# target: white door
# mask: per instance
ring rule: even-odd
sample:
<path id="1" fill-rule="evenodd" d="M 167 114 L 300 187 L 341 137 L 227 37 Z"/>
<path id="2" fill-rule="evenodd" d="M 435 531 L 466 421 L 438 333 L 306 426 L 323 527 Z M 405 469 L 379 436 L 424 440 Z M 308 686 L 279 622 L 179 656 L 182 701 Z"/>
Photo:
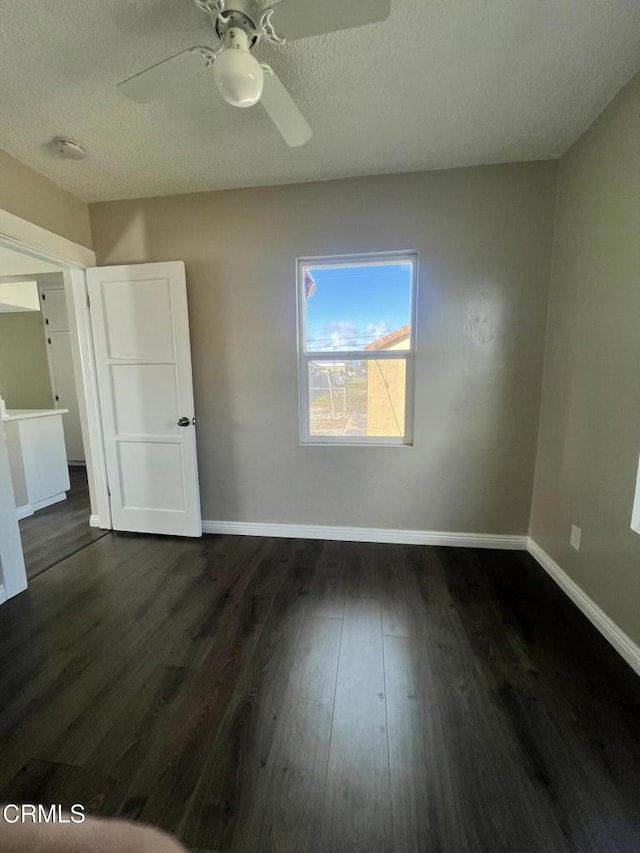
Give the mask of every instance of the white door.
<path id="1" fill-rule="evenodd" d="M 196 454 L 195 423 L 185 273 L 182 261 L 87 269 L 87 276 L 100 400 L 113 525 L 116 530 L 190 536 L 200 536 L 202 532 Z"/>
<path id="2" fill-rule="evenodd" d="M 85 457 L 71 349 L 71 343 L 64 287 L 54 288 L 40 285 L 40 294 L 54 404 L 55 408 L 61 408 L 69 410 L 62 416 L 67 457 L 68 461 L 74 463 L 85 461 Z"/>

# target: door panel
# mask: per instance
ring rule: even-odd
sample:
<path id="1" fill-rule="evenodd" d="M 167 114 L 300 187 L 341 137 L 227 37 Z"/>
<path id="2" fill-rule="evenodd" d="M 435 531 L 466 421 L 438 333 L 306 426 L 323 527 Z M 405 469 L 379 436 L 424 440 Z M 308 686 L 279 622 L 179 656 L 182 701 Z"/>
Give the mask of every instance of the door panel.
<path id="1" fill-rule="evenodd" d="M 118 443 L 120 485 L 122 492 L 123 508 L 130 510 L 146 510 L 153 509 L 184 513 L 188 503 L 182 471 L 182 458 L 179 443 L 156 442 L 150 443 L 123 440 Z"/>
<path id="2" fill-rule="evenodd" d="M 137 280 L 133 291 L 129 281 L 111 282 L 109 287 L 103 290 L 102 301 L 106 331 L 107 354 L 110 359 L 127 360 L 140 359 L 146 362 L 168 361 L 175 362 L 175 351 L 173 333 L 173 312 L 169 279 L 154 279 L 150 280 Z"/>
<path id="3" fill-rule="evenodd" d="M 184 263 L 170 262 L 117 267 L 92 268 L 87 271 L 108 476 L 114 529 L 121 530 L 193 536 L 201 536 L 200 506 L 197 471 L 192 381 Z M 177 420 L 186 417 L 188 426 L 178 427 Z"/>
<path id="4" fill-rule="evenodd" d="M 176 424 L 180 414 L 177 391 L 177 379 L 175 365 L 157 364 L 136 364 L 126 365 L 118 364 L 112 366 L 111 372 L 117 433 L 121 435 L 157 435 L 179 437 L 180 427 Z"/>

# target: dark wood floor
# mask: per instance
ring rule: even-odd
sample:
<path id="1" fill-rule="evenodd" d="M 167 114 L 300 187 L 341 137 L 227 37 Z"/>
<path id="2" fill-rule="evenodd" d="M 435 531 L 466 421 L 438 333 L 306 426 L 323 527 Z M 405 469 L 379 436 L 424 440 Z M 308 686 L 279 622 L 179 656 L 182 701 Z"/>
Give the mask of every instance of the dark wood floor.
<path id="1" fill-rule="evenodd" d="M 28 592 L 0 608 L 0 800 L 84 804 L 96 814 L 125 815 L 172 830 L 193 848 L 230 851 L 431 851 L 439 853 L 636 853 L 640 848 L 640 703 L 636 678 L 526 553 L 233 537 L 208 537 L 194 541 L 114 534 L 99 540 L 36 579 Z"/>
<path id="2" fill-rule="evenodd" d="M 41 510 L 19 522 L 24 554 L 27 577 L 31 579 L 109 532 L 89 526 L 89 518 L 91 513 L 86 467 L 73 465 L 69 469 L 71 486 L 66 500 Z"/>

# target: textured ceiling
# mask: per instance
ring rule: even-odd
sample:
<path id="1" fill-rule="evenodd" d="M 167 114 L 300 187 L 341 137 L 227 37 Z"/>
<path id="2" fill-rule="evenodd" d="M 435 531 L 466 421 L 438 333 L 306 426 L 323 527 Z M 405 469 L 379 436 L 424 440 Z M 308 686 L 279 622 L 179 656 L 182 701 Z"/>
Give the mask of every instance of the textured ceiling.
<path id="1" fill-rule="evenodd" d="M 272 64 L 314 128 L 315 136 L 305 148 L 288 149 L 260 107 L 240 111 L 223 103 L 206 73 L 165 98 L 148 105 L 129 103 L 116 91 L 117 82 L 191 45 L 209 43 L 209 19 L 187 0 L 0 0 L 0 147 L 84 199 L 90 201 L 371 174 L 557 157 L 561 155 L 640 66 L 640 2 L 629 0 L 392 0 L 392 15 L 387 23 L 300 41 L 282 47 L 260 46 L 258 56 Z M 68 135 L 85 145 L 90 156 L 82 163 L 57 160 L 44 143 L 56 135 Z"/>

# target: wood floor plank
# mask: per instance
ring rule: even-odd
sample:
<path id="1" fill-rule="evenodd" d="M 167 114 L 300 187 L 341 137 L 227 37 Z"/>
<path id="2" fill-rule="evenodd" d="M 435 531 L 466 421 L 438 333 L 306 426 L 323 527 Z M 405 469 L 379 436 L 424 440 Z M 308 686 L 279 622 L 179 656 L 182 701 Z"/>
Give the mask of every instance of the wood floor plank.
<path id="1" fill-rule="evenodd" d="M 342 542 L 343 550 L 344 591 L 346 597 L 352 599 L 360 598 L 377 599 L 381 601 L 384 594 L 384 580 L 379 546 L 372 543 Z"/>
<path id="2" fill-rule="evenodd" d="M 390 798 L 381 613 L 380 600 L 366 598 L 350 598 L 346 600 L 341 643 L 321 837 L 321 849 L 337 851 L 388 851 L 391 847 L 391 802 Z"/>
<path id="3" fill-rule="evenodd" d="M 388 635 L 384 637 L 385 685 L 388 731 L 390 780 L 393 820 L 393 843 L 391 848 L 398 853 L 441 849 L 438 840 L 438 819 L 435 813 L 435 800 L 430 789 L 428 767 L 431 759 L 428 735 L 429 731 L 423 681 L 419 663 L 416 659 L 416 648 L 409 637 Z"/>
<path id="4" fill-rule="evenodd" d="M 316 614 L 341 619 L 344 613 L 346 580 L 345 573 L 345 559 L 343 543 L 331 541 L 321 543 L 322 547 L 315 565 L 315 569 L 309 591 L 314 600 Z"/>
<path id="5" fill-rule="evenodd" d="M 134 815 L 144 821 L 174 832 L 179 831 L 197 784 L 205 768 L 210 745 L 217 737 L 230 701 L 232 689 L 229 683 L 215 681 L 211 672 L 187 670 L 180 675 L 180 687 L 173 700 L 153 709 L 151 722 L 142 720 L 140 728 L 131 741 L 133 748 L 123 755 L 127 762 L 133 761 L 133 772 L 115 774 L 126 783 L 117 787 L 121 795 L 118 807 L 120 814 Z"/>
<path id="6" fill-rule="evenodd" d="M 405 545 L 386 545 L 380 551 L 379 558 L 384 587 L 384 592 L 381 599 L 383 626 L 383 634 L 387 636 L 417 637 L 421 635 L 424 614 L 420 605 L 424 592 L 418 580 L 427 570 L 425 563 L 425 549 L 419 546 Z"/>
<path id="7" fill-rule="evenodd" d="M 302 852 L 316 849 L 321 817 L 319 806 L 323 799 L 328 757 L 342 626 L 342 621 L 314 614 L 310 616 L 303 630 L 287 684 L 275 734 L 269 751 L 261 760 L 252 787 L 250 807 L 240 819 L 231 846 L 237 850 L 293 850 Z"/>
<path id="8" fill-rule="evenodd" d="M 68 811 L 74 804 L 82 805 L 88 814 L 110 814 L 112 806 L 112 793 L 116 781 L 108 777 L 102 777 L 81 767 L 49 762 L 41 760 L 29 760 L 18 773 L 0 792 L 0 803 L 10 802 L 17 804 L 28 803 L 47 806 L 56 805 Z"/>

